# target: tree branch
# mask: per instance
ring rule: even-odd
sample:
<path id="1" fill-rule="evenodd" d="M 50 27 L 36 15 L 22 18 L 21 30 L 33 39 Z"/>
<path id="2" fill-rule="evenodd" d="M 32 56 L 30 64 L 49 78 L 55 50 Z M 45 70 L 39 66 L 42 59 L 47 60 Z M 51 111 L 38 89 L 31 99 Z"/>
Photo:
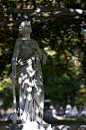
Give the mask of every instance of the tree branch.
<path id="1" fill-rule="evenodd" d="M 62 13 L 67 13 L 70 14 L 68 13 L 76 15 L 76 14 L 79 15 L 79 14 L 83 15 L 81 14 L 86 15 L 86 10 L 78 9 L 69 8 L 55 7 L 50 7 L 46 6 L 42 8 L 40 8 L 40 12 L 38 13 L 45 12 L 49 12 L 53 11 L 54 12 L 58 11 Z M 20 13 L 24 13 L 22 14 L 27 13 L 28 13 L 28 14 L 36 12 L 36 10 L 34 9 L 10 9 L 4 8 L 0 8 L 1 11 L 7 12 Z"/>
<path id="2" fill-rule="evenodd" d="M 77 9 L 67 8 L 56 7 L 52 7 L 44 6 L 46 7 L 40 8 L 40 9 L 37 13 L 37 10 L 33 9 L 4 9 L 0 8 L 0 10 L 5 12 L 20 13 L 24 14 L 29 13 L 27 15 L 29 16 L 28 20 L 32 20 L 34 17 L 37 21 L 37 19 L 41 20 L 39 19 L 54 18 L 58 17 L 61 16 L 69 17 L 67 16 L 71 17 L 71 15 L 73 19 L 84 19 L 81 17 L 86 17 L 86 10 Z M 11 23 L 22 21 L 20 20 L 16 21 L 13 21 L 9 22 L 11 21 L 7 21 L 5 22 L 6 21 L 2 21 L 1 20 L 0 25 L 2 24 Z M 45 15 L 46 11 L 48 14 L 50 12 L 53 11 L 53 15 L 50 14 L 50 15 L 46 17 Z M 36 14 L 34 16 L 30 16 L 31 13 Z M 43 13 L 43 16 L 39 15 L 41 16 L 36 16 L 39 14 L 40 14 Z M 21 19 L 24 20 L 25 20 L 25 18 Z"/>

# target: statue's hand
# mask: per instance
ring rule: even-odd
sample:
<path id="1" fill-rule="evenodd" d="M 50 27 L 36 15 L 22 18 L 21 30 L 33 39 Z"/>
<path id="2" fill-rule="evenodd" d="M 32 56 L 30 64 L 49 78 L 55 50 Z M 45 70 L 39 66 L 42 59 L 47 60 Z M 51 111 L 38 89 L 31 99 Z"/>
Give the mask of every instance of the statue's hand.
<path id="1" fill-rule="evenodd" d="M 12 71 L 12 77 L 16 78 L 16 72 L 14 71 Z"/>
<path id="2" fill-rule="evenodd" d="M 13 124 L 17 124 L 16 123 L 18 119 L 18 115 L 14 112 L 13 113 L 10 118 L 11 118 L 11 119 L 13 122 Z"/>
<path id="3" fill-rule="evenodd" d="M 9 76 L 10 79 L 12 80 L 13 77 L 16 78 L 16 73 L 11 72 Z"/>

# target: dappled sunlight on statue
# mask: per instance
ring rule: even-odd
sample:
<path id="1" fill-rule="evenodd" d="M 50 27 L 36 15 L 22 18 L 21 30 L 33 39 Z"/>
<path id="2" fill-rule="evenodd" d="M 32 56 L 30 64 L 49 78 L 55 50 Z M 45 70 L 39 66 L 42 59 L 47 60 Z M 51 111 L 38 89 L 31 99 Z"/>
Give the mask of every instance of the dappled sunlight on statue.
<path id="1" fill-rule="evenodd" d="M 25 21 L 21 23 L 19 27 L 19 32 L 22 37 L 18 38 L 16 41 L 12 59 L 12 71 L 11 75 L 13 87 L 13 97 L 14 111 L 11 117 L 13 124 L 17 124 L 20 123 L 22 124 L 28 122 L 35 121 L 39 124 L 48 126 L 48 124 L 43 121 L 43 117 L 44 101 L 44 96 L 43 79 L 42 72 L 41 63 L 46 64 L 46 60 L 47 58 L 46 54 L 43 49 L 40 48 L 38 44 L 35 40 L 30 38 L 30 33 L 32 32 L 31 25 L 29 21 Z M 16 102 L 15 83 L 16 81 L 19 95 L 19 101 Z"/>

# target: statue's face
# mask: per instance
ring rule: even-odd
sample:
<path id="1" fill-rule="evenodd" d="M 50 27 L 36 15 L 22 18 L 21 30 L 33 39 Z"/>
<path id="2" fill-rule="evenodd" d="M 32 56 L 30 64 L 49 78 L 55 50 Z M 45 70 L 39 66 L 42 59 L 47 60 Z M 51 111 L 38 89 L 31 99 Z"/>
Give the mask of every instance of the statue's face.
<path id="1" fill-rule="evenodd" d="M 29 33 L 29 35 L 32 31 L 31 26 L 27 25 L 25 25 L 23 29 L 24 34 L 25 33 Z"/>
<path id="2" fill-rule="evenodd" d="M 27 34 L 31 34 L 32 31 L 30 21 L 24 21 L 20 24 L 19 29 L 19 31 L 21 35 Z"/>

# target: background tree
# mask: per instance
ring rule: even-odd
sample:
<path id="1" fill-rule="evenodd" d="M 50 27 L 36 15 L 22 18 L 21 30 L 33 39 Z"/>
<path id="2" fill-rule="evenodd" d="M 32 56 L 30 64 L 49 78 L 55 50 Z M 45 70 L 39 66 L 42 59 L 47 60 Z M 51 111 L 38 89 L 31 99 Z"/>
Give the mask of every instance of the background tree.
<path id="1" fill-rule="evenodd" d="M 9 1 L 4 0 L 0 0 L 0 9 L 1 13 L 0 18 L 0 69 L 0 87 L 1 93 L 4 93 L 6 98 L 8 97 L 8 104 L 6 104 L 6 100 L 4 100 L 4 106 L 5 108 L 9 107 L 9 103 L 13 101 L 11 99 L 9 96 L 13 97 L 12 96 L 12 89 L 10 81 L 11 82 L 8 78 L 9 75 L 11 71 L 11 60 L 14 47 L 16 39 L 17 38 L 19 37 L 18 31 L 19 23 L 26 19 L 30 21 L 31 19 L 33 32 L 31 37 L 38 41 L 39 45 L 45 50 L 48 56 L 47 64 L 43 67 L 44 82 L 45 92 L 45 97 L 47 98 L 51 98 L 52 102 L 57 103 L 63 103 L 65 107 L 66 103 L 71 103 L 72 105 L 79 104 L 82 102 L 85 104 L 85 99 L 86 95 L 85 93 L 82 100 L 81 96 L 82 98 L 82 92 L 86 93 L 85 92 L 86 78 L 86 71 L 85 67 L 86 61 L 85 55 L 86 43 L 85 45 L 86 39 L 85 31 L 86 26 L 85 22 L 86 14 L 85 7 L 86 9 L 86 1 L 80 0 L 75 1 L 73 0 L 46 0 L 48 1 L 42 0 L 20 0 L 7 0 Z M 7 94 L 8 92 L 9 90 L 11 94 Z M 82 84 L 85 87 L 81 88 Z M 75 99 L 78 98 L 78 101 Z"/>

